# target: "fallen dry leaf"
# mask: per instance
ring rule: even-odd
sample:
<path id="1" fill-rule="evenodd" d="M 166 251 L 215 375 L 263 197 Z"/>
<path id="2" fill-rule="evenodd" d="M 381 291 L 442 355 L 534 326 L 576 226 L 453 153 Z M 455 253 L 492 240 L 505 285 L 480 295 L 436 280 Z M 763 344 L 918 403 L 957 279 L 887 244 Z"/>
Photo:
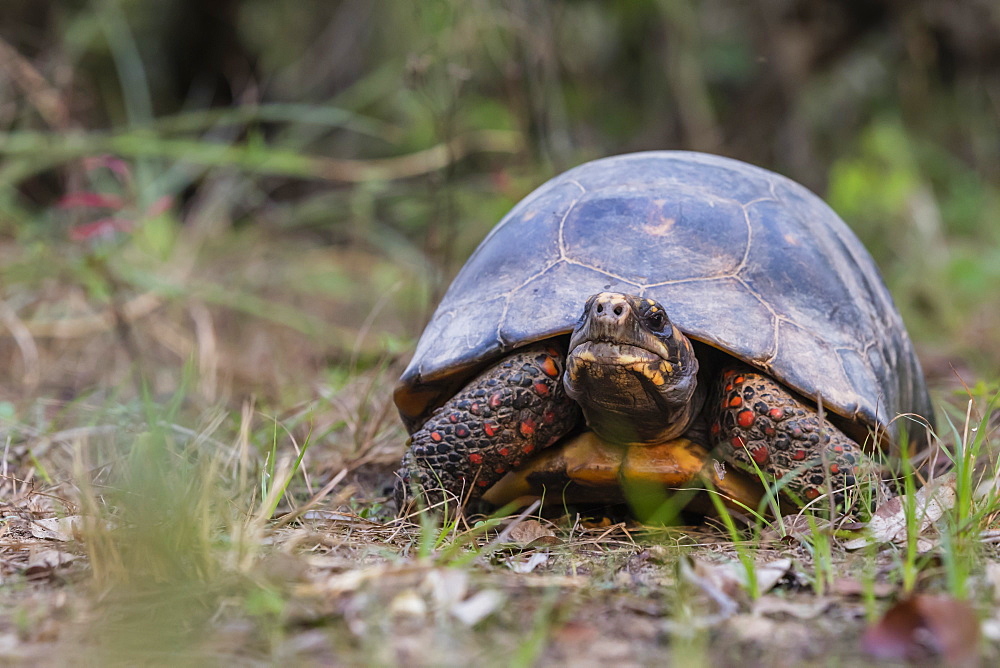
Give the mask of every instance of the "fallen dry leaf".
<path id="1" fill-rule="evenodd" d="M 849 576 L 836 578 L 831 584 L 831 593 L 843 596 L 863 596 L 866 592 L 866 584 L 859 580 Z M 887 582 L 874 582 L 869 586 L 872 595 L 877 598 L 884 598 L 889 596 L 897 591 L 897 587 Z"/>
<path id="2" fill-rule="evenodd" d="M 817 517 L 809 517 L 803 514 L 781 516 L 781 522 L 770 523 L 761 533 L 760 537 L 761 543 L 780 542 L 790 539 L 796 539 L 806 538 L 811 543 L 811 536 L 817 531 L 828 531 L 830 527 L 829 520 Z"/>
<path id="3" fill-rule="evenodd" d="M 547 552 L 532 552 L 525 558 L 518 556 L 508 558 L 505 562 L 511 570 L 517 573 L 524 574 L 532 572 L 536 567 L 545 563 L 549 560 Z"/>
<path id="4" fill-rule="evenodd" d="M 859 549 L 875 543 L 904 543 L 907 538 L 907 524 L 905 496 L 890 498 L 876 510 L 868 524 L 866 535 L 845 542 L 846 549 Z M 918 535 L 924 532 L 942 517 L 947 510 L 953 507 L 956 499 L 955 486 L 957 482 L 953 473 L 936 479 L 915 493 L 912 505 L 918 525 Z M 924 552 L 933 548 L 933 542 L 921 537 L 918 541 L 918 550 Z"/>
<path id="5" fill-rule="evenodd" d="M 781 558 L 762 564 L 758 564 L 756 568 L 756 576 L 758 593 L 763 594 L 774 588 L 780 580 L 788 574 L 792 567 L 792 561 L 787 558 Z"/>
<path id="6" fill-rule="evenodd" d="M 887 610 L 881 619 L 867 630 L 862 639 L 862 646 L 865 652 L 880 659 L 917 661 L 934 656 L 943 657 L 950 666 L 974 665 L 979 653 L 980 625 L 976 613 L 968 603 L 945 595 L 915 595 L 896 604 Z"/>
<path id="7" fill-rule="evenodd" d="M 814 619 L 820 616 L 831 605 L 832 600 L 825 598 L 813 597 L 803 600 L 790 600 L 773 595 L 765 595 L 754 602 L 753 611 L 756 615 L 772 616 L 785 615 L 804 620 Z"/>
<path id="8" fill-rule="evenodd" d="M 694 574 L 709 581 L 722 592 L 729 596 L 734 596 L 738 590 L 747 590 L 749 585 L 746 569 L 742 562 L 733 560 L 719 564 L 715 564 L 702 560 L 696 559 L 694 563 Z M 756 564 L 754 569 L 758 593 L 763 594 L 773 589 L 780 580 L 787 575 L 792 566 L 791 559 L 782 558 L 768 562 Z"/>
<path id="9" fill-rule="evenodd" d="M 428 571 L 421 585 L 421 589 L 427 593 L 435 608 L 447 609 L 466 597 L 469 585 L 469 575 L 467 571 L 456 569 L 438 569 Z"/>
<path id="10" fill-rule="evenodd" d="M 69 517 L 40 519 L 29 521 L 29 530 L 34 538 L 54 540 L 65 542 L 76 540 L 79 535 L 82 521 L 80 516 L 67 516 Z"/>
<path id="11" fill-rule="evenodd" d="M 561 543 L 554 532 L 547 526 L 536 520 L 531 519 L 527 519 L 512 527 L 508 534 L 509 540 L 525 548 L 533 548 L 554 545 Z"/>
<path id="12" fill-rule="evenodd" d="M 33 580 L 43 579 L 54 574 L 57 569 L 67 565 L 78 558 L 76 555 L 53 549 L 36 550 L 32 548 L 24 572 L 27 577 Z"/>
<path id="13" fill-rule="evenodd" d="M 416 619 L 423 619 L 426 615 L 427 611 L 427 607 L 422 597 L 414 589 L 405 589 L 394 597 L 389 605 L 389 612 L 391 617 L 408 617 Z"/>
<path id="14" fill-rule="evenodd" d="M 694 583 L 719 604 L 720 609 L 735 611 L 738 607 L 734 599 L 738 597 L 742 599 L 745 580 L 745 573 L 741 563 L 734 561 L 718 564 L 712 563 L 698 558 L 690 559 L 690 568 L 684 570 L 683 566 L 689 562 L 685 559 L 681 561 L 682 574 L 687 581 Z"/>
<path id="15" fill-rule="evenodd" d="M 462 601 L 454 603 L 449 609 L 450 614 L 467 627 L 471 627 L 500 608 L 505 599 L 501 593 L 495 590 L 483 590 Z"/>

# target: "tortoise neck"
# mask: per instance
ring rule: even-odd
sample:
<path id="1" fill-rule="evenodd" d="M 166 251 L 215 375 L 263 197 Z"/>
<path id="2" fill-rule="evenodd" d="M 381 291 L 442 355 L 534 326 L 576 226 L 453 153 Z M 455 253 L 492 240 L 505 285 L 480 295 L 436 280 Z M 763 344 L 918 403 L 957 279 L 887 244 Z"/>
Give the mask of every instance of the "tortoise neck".
<path id="1" fill-rule="evenodd" d="M 685 434 L 699 415 L 704 402 L 705 390 L 693 380 L 694 385 L 689 400 L 672 406 L 666 405 L 659 394 L 650 395 L 654 400 L 649 407 L 630 405 L 611 408 L 605 403 L 596 404 L 578 400 L 589 428 L 607 442 L 620 446 L 661 444 Z"/>
<path id="2" fill-rule="evenodd" d="M 699 362 L 688 344 L 685 354 L 677 356 L 670 364 L 672 371 L 668 380 L 661 374 L 650 374 L 648 363 L 637 364 L 627 357 L 628 364 L 622 364 L 622 357 L 602 357 L 599 346 L 581 347 L 570 351 L 563 380 L 568 395 L 580 405 L 589 427 L 606 441 L 621 445 L 662 443 L 685 433 L 702 409 L 706 392 L 698 380 Z"/>

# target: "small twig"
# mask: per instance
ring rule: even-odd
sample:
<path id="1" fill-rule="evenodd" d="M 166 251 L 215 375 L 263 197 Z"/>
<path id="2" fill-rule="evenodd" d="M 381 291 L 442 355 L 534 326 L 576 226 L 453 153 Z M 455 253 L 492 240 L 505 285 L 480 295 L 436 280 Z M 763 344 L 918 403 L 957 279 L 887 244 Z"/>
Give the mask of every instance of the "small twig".
<path id="1" fill-rule="evenodd" d="M 44 154 L 56 157 L 9 173 L 6 178 L 21 178 L 43 167 L 66 162 L 97 153 L 108 153 L 131 158 L 156 157 L 209 167 L 225 167 L 258 173 L 345 183 L 367 183 L 408 179 L 432 174 L 475 153 L 517 153 L 523 148 L 520 133 L 500 130 L 479 130 L 422 150 L 396 157 L 362 160 L 307 156 L 277 149 L 264 153 L 238 145 L 213 144 L 195 140 L 158 139 L 150 141 L 136 141 L 133 132 L 116 135 L 35 133 L 27 131 L 15 133 L 0 132 L 0 154 L 8 157 L 19 158 Z"/>
<path id="2" fill-rule="evenodd" d="M 499 533 L 497 537 L 484 546 L 477 557 L 476 561 L 482 561 L 484 557 L 490 554 L 495 550 L 497 546 L 507 541 L 512 530 L 526 519 L 529 515 L 537 510 L 541 504 L 541 500 L 536 500 L 524 510 L 506 527 Z"/>
<path id="3" fill-rule="evenodd" d="M 595 543 L 599 543 L 607 536 L 617 529 L 621 529 L 629 537 L 630 541 L 632 538 L 625 530 L 625 522 L 621 522 L 610 526 L 606 528 L 606 530 L 597 537 L 593 539 Z"/>
<path id="4" fill-rule="evenodd" d="M 346 476 L 349 470 L 346 466 L 312 497 L 296 510 L 289 513 L 278 519 L 272 527 L 276 529 L 286 525 L 300 517 L 317 504 L 331 492 Z"/>

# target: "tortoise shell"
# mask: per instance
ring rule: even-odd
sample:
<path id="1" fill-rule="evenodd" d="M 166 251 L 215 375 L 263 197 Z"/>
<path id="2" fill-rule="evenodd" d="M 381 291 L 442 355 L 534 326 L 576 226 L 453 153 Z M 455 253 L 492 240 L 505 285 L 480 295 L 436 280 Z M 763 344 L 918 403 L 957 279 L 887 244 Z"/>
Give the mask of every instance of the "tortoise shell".
<path id="1" fill-rule="evenodd" d="M 603 290 L 649 296 L 662 303 L 678 328 L 691 337 L 748 363 L 860 427 L 884 429 L 894 441 L 904 412 L 931 418 L 930 403 L 921 369 L 902 321 L 869 253 L 837 214 L 808 189 L 778 174 L 732 159 L 691 152 L 658 151 L 623 155 L 588 162 L 548 181 L 515 206 L 487 236 L 455 278 L 422 335 L 413 358 L 396 387 L 395 401 L 405 422 L 413 426 L 454 393 L 476 371 L 516 347 L 571 332 L 588 296 Z"/>

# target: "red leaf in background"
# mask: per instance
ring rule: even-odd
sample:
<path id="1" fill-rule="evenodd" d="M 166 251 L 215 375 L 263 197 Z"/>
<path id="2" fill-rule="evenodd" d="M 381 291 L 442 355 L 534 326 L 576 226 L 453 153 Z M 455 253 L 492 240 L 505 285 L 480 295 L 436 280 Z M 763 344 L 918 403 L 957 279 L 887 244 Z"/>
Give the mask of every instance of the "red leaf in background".
<path id="1" fill-rule="evenodd" d="M 880 659 L 901 660 L 920 660 L 936 655 L 942 657 L 952 666 L 971 666 L 976 664 L 979 651 L 980 625 L 976 613 L 968 603 L 945 595 L 917 595 L 899 602 L 887 610 L 881 619 L 867 630 L 862 639 L 862 647 L 865 652 Z"/>
<path id="2" fill-rule="evenodd" d="M 154 218 L 168 211 L 173 205 L 174 201 L 174 197 L 170 195 L 164 195 L 152 203 L 144 213 L 145 217 Z"/>
<path id="3" fill-rule="evenodd" d="M 62 209 L 83 208 L 96 208 L 121 209 L 124 205 L 123 199 L 117 195 L 91 192 L 78 192 L 76 193 L 70 193 L 64 196 L 58 201 L 57 206 Z"/>
<path id="4" fill-rule="evenodd" d="M 85 169 L 89 171 L 101 168 L 106 168 L 117 176 L 120 182 L 127 184 L 131 184 L 131 169 L 126 161 L 109 155 L 100 156 L 84 158 L 83 163 Z"/>
<path id="5" fill-rule="evenodd" d="M 92 240 L 96 238 L 112 238 L 115 234 L 131 229 L 133 221 L 111 218 L 103 218 L 96 221 L 75 226 L 69 230 L 69 236 L 72 241 L 85 241 Z"/>
<path id="6" fill-rule="evenodd" d="M 511 189 L 512 181 L 508 172 L 502 169 L 493 171 L 490 174 L 490 179 L 495 190 L 504 194 L 509 194 Z"/>

